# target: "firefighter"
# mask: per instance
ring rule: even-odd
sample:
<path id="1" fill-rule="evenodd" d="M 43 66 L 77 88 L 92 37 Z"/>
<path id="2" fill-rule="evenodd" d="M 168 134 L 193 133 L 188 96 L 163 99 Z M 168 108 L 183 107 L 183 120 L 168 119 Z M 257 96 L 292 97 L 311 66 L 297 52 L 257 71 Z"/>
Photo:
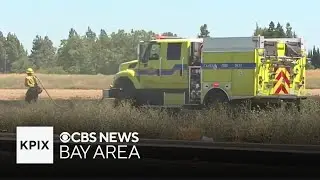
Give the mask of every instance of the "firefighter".
<path id="1" fill-rule="evenodd" d="M 32 68 L 28 68 L 26 72 L 27 74 L 26 78 L 25 79 L 25 86 L 29 88 L 28 89 L 26 93 L 25 100 L 26 101 L 29 103 L 33 102 L 32 101 L 36 102 L 38 99 L 39 94 L 43 91 L 42 90 L 38 85 L 36 77 L 34 76 L 34 72 Z"/>

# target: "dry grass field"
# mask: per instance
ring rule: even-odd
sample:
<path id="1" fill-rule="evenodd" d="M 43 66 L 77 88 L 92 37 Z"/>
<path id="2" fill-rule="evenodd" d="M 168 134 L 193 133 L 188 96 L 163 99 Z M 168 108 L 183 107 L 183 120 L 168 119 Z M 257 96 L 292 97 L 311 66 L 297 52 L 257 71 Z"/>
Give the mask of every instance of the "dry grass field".
<path id="1" fill-rule="evenodd" d="M 51 97 L 55 99 L 84 98 L 82 99 L 97 99 L 101 98 L 101 90 L 108 88 L 111 83 L 113 79 L 113 75 L 66 75 L 44 74 L 36 74 L 41 81 L 44 86 L 48 91 Z M 0 74 L 0 100 L 11 100 L 20 99 L 24 97 L 26 90 L 24 86 L 24 80 L 25 74 Z M 320 95 L 320 70 L 307 70 L 307 87 L 309 95 Z M 43 99 L 48 98 L 47 94 L 44 91 L 39 98 Z"/>
<path id="2" fill-rule="evenodd" d="M 45 74 L 36 74 L 50 95 L 54 99 L 67 99 L 72 98 L 93 99 L 97 99 L 101 98 L 101 90 L 108 88 L 112 81 L 113 77 L 112 75 L 108 76 L 102 75 L 67 75 Z M 26 89 L 24 86 L 24 82 L 25 74 L 0 74 L 0 100 L 14 100 L 23 99 L 25 95 Z M 40 99 L 46 99 L 50 97 L 44 92 L 40 95 Z"/>
<path id="3" fill-rule="evenodd" d="M 22 99 L 26 91 L 23 82 L 25 74 L 11 74 L 9 75 L 0 75 L 0 132 L 14 132 L 17 125 L 54 125 L 56 133 L 64 131 L 137 131 L 140 133 L 140 138 L 151 138 L 182 139 L 191 140 L 198 139 L 202 136 L 212 137 L 216 141 L 250 142 L 271 143 L 308 144 L 320 144 L 320 121 L 318 120 L 320 115 L 320 98 L 307 100 L 303 102 L 303 107 L 301 112 L 291 109 L 287 110 L 282 108 L 269 110 L 253 111 L 239 109 L 235 114 L 225 109 L 215 110 L 188 111 L 172 116 L 169 112 L 152 109 L 133 109 L 129 107 L 120 107 L 114 108 L 110 102 L 106 101 L 101 102 L 83 99 L 97 99 L 101 98 L 101 89 L 108 88 L 113 76 L 93 75 L 51 75 L 39 74 L 38 77 L 40 78 L 50 94 L 55 99 L 70 99 L 68 100 L 56 100 L 57 106 L 49 101 L 40 101 L 35 104 L 27 105 Z M 320 95 L 320 70 L 313 70 L 307 72 L 307 82 L 310 94 L 315 95 Z M 39 99 L 44 99 L 48 98 L 44 91 Z"/>
<path id="4" fill-rule="evenodd" d="M 306 81 L 307 85 L 306 88 L 309 89 L 320 89 L 320 70 L 307 70 L 306 75 Z"/>
<path id="5" fill-rule="evenodd" d="M 47 89 L 103 89 L 108 88 L 113 79 L 113 75 L 67 75 L 45 74 L 36 74 L 43 84 Z M 0 74 L 0 89 L 25 89 L 24 84 L 24 80 L 25 74 Z M 306 74 L 307 78 L 306 82 L 307 84 L 307 89 L 320 89 L 320 70 L 308 70 Z"/>
<path id="6" fill-rule="evenodd" d="M 52 99 L 68 99 L 72 98 L 85 99 L 101 99 L 102 97 L 102 91 L 100 90 L 80 89 L 47 89 L 48 92 Z M 25 89 L 0 89 L 0 100 L 19 100 L 24 99 L 25 94 L 27 90 Z M 48 95 L 44 90 L 40 95 L 39 100 L 49 99 Z"/>
<path id="7" fill-rule="evenodd" d="M 46 89 L 98 89 L 102 89 L 109 88 L 110 83 L 112 82 L 113 76 L 111 75 L 68 75 L 48 74 L 37 74 L 35 75 L 39 78 Z M 24 82 L 25 74 L 0 74 L 0 89 L 25 89 Z"/>
<path id="8" fill-rule="evenodd" d="M 197 140 L 204 136 L 210 137 L 217 142 L 227 141 L 238 142 L 273 143 L 304 144 L 320 144 L 320 122 L 318 117 L 320 116 L 320 101 L 308 100 L 304 103 L 301 113 L 293 109 L 286 110 L 282 108 L 270 110 L 250 111 L 243 109 L 233 113 L 226 109 L 214 110 L 210 110 L 184 111 L 174 116 L 170 115 L 168 112 L 155 109 L 133 109 L 128 106 L 115 108 L 108 102 L 99 103 L 95 101 L 73 100 L 73 106 L 68 106 L 69 101 L 56 101 L 62 107 L 58 107 L 47 101 L 40 101 L 36 104 L 26 105 L 23 101 L 11 102 L 0 102 L 0 131 L 11 132 L 15 132 L 16 125 L 54 125 L 56 134 L 65 131 L 71 132 L 76 131 L 138 131 L 140 138 L 155 138 L 174 139 Z"/>

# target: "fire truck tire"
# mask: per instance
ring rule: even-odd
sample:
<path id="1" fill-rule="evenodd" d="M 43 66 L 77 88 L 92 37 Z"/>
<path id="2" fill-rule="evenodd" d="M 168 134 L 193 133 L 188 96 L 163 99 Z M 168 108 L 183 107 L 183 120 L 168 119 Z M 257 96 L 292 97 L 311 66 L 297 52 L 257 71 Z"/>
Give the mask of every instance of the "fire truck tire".
<path id="1" fill-rule="evenodd" d="M 131 105 L 134 105 L 136 100 L 135 101 L 135 96 L 136 90 L 133 84 L 129 79 L 125 78 L 121 78 L 117 80 L 114 85 L 115 88 L 120 88 L 122 89 L 120 95 L 118 96 L 120 97 L 115 100 L 115 104 L 116 106 L 119 105 L 120 102 L 127 101 L 127 102 L 130 101 Z"/>
<path id="2" fill-rule="evenodd" d="M 217 105 L 221 104 L 225 104 L 229 103 L 229 101 L 228 97 L 226 93 L 220 89 L 211 89 L 206 95 L 204 99 L 204 103 L 205 107 L 210 108 L 216 107 Z"/>

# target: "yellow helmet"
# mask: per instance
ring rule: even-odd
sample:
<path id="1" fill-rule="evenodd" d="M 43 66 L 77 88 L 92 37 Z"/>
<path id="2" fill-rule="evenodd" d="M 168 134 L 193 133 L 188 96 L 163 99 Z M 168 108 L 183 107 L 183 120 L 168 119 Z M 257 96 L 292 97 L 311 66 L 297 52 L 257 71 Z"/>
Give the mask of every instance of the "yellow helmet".
<path id="1" fill-rule="evenodd" d="M 34 73 L 33 69 L 32 68 L 28 68 L 26 72 L 26 73 L 30 74 L 29 73 L 31 74 Z"/>

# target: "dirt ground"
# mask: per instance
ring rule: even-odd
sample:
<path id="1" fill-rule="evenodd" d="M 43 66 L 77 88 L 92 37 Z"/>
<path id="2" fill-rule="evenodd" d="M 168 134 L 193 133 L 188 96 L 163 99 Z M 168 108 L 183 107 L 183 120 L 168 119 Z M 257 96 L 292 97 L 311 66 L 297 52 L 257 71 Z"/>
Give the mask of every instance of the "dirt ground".
<path id="1" fill-rule="evenodd" d="M 68 99 L 72 98 L 91 99 L 100 99 L 102 96 L 102 91 L 100 90 L 91 90 L 71 89 L 47 89 L 48 92 L 53 99 Z M 26 93 L 26 89 L 0 89 L 0 100 L 15 100 L 24 99 L 25 93 Z M 312 96 L 319 96 L 320 94 L 320 89 L 311 89 L 307 92 Z M 44 92 L 40 95 L 40 99 L 45 99 L 49 98 L 45 91 L 42 91 Z"/>
<path id="2" fill-rule="evenodd" d="M 320 89 L 309 89 L 308 92 L 311 96 L 320 96 Z"/>
<path id="3" fill-rule="evenodd" d="M 88 90 L 70 89 L 47 89 L 48 92 L 50 96 L 54 99 L 68 99 L 72 98 L 91 99 L 98 99 L 102 97 L 102 91 L 100 90 Z M 0 100 L 15 100 L 24 99 L 25 94 L 27 90 L 25 89 L 0 89 Z M 45 91 L 43 91 L 39 99 L 47 99 L 49 98 Z"/>

